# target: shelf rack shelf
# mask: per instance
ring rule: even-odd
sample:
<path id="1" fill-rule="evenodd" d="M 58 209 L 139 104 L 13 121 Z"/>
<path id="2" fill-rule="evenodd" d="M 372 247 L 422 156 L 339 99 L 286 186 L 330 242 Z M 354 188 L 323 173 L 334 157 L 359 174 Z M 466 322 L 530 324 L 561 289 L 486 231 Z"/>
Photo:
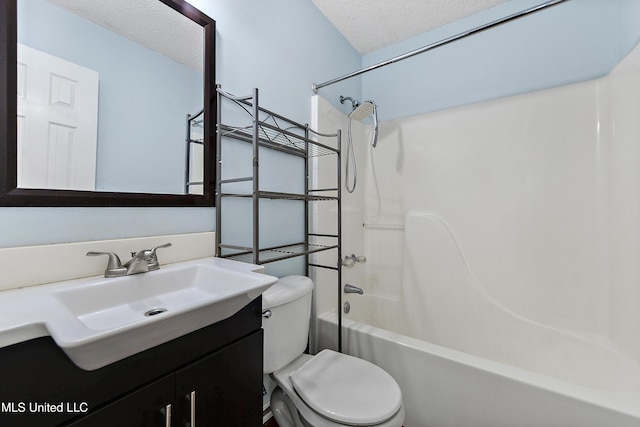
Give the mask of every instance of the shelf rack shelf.
<path id="1" fill-rule="evenodd" d="M 275 125 L 259 121 L 258 128 L 257 142 L 261 146 L 277 150 L 301 157 L 314 157 L 337 154 L 338 152 L 336 149 L 293 133 L 285 129 L 280 129 Z M 253 143 L 253 129 L 246 127 L 235 127 L 222 124 L 220 127 L 222 137 L 233 138 L 242 141 Z M 282 121 L 287 121 L 289 120 L 279 116 Z M 269 112 L 271 116 L 276 114 Z"/>
<path id="2" fill-rule="evenodd" d="M 335 196 L 323 196 L 307 194 L 300 194 L 279 192 L 265 191 L 258 191 L 258 198 L 274 199 L 289 200 L 312 201 L 327 201 L 332 200 L 336 201 L 339 199 Z M 253 194 L 247 193 L 221 193 L 222 197 L 238 197 L 242 198 L 253 197 Z"/>
<path id="3" fill-rule="evenodd" d="M 260 249 L 259 254 L 261 264 L 279 261 L 292 258 L 338 248 L 338 245 L 328 245 L 310 244 L 302 242 L 297 244 L 285 245 L 276 247 Z M 244 252 L 239 252 L 229 256 L 229 258 L 243 262 L 253 263 L 253 255 L 252 248 L 220 244 L 222 248 L 234 249 L 239 250 L 244 250 Z"/>

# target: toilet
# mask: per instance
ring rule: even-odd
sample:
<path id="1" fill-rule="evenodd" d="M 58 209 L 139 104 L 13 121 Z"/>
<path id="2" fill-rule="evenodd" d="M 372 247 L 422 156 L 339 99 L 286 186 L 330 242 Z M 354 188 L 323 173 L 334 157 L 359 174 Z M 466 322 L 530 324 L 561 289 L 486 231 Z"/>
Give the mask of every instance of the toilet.
<path id="1" fill-rule="evenodd" d="M 288 276 L 282 278 L 263 293 L 264 373 L 270 375 L 277 385 L 271 396 L 271 409 L 279 427 L 335 427 L 354 426 L 401 427 L 405 416 L 401 390 L 393 378 L 381 368 L 367 361 L 330 350 L 323 350 L 314 356 L 304 354 L 308 338 L 313 282 L 306 276 Z"/>

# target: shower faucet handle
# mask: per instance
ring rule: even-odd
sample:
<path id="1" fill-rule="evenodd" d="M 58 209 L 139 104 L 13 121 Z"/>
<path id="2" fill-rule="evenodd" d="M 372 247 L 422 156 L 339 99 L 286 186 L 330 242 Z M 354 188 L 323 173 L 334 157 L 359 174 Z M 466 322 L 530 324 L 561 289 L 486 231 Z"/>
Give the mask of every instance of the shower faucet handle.
<path id="1" fill-rule="evenodd" d="M 350 254 L 352 255 L 345 256 L 343 260 L 341 261 L 341 265 L 344 266 L 351 268 L 356 264 L 354 263 L 365 263 L 367 260 L 365 256 L 358 256 L 354 254 Z"/>
<path id="2" fill-rule="evenodd" d="M 341 260 L 341 265 L 346 267 L 350 268 L 354 266 L 355 262 L 354 260 L 347 256 L 345 258 Z"/>

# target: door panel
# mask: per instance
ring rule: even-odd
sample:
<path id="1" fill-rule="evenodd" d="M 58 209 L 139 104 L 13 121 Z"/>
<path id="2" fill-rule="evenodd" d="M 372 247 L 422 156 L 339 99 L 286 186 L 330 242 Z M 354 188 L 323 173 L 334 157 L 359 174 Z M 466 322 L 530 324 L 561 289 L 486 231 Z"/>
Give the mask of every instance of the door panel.
<path id="1" fill-rule="evenodd" d="M 190 423 L 192 414 L 191 407 L 195 409 L 195 426 L 218 426 L 253 427 L 262 425 L 262 329 L 176 373 L 176 404 L 180 414 L 185 414 L 180 423 Z M 191 397 L 195 390 L 193 407 Z"/>
<path id="2" fill-rule="evenodd" d="M 98 101 L 98 73 L 89 69 L 18 43 L 18 73 L 17 84 L 18 106 L 18 188 L 29 188 L 95 190 L 97 141 Z"/>
<path id="3" fill-rule="evenodd" d="M 124 397 L 85 417 L 78 421 L 70 423 L 67 427 L 163 427 L 167 425 L 167 417 L 174 414 L 172 402 L 174 394 L 175 376 L 171 374 L 143 388 Z M 167 415 L 167 407 L 171 404 L 171 415 Z"/>

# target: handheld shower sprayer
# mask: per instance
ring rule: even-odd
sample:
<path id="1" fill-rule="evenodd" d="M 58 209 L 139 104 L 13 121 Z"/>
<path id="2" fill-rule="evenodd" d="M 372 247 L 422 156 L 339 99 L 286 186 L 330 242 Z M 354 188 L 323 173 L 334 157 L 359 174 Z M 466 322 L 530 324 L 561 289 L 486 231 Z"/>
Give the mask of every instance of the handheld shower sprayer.
<path id="1" fill-rule="evenodd" d="M 373 117 L 373 121 L 374 127 L 372 139 L 372 147 L 376 147 L 377 143 L 378 129 L 377 108 L 376 104 L 372 101 L 366 101 L 357 106 L 349 115 L 349 119 L 354 119 L 360 121 L 362 121 L 371 115 Z"/>
<path id="2" fill-rule="evenodd" d="M 340 96 L 340 101 L 342 105 L 346 101 L 351 101 L 352 105 L 352 110 L 348 116 L 350 120 L 356 120 L 362 122 L 371 115 L 373 118 L 374 127 L 372 141 L 372 146 L 376 147 L 377 144 L 378 128 L 377 105 L 371 100 L 365 101 L 361 103 L 353 98 L 349 97 Z"/>
<path id="3" fill-rule="evenodd" d="M 372 147 L 376 148 L 378 136 L 378 129 L 377 106 L 372 100 L 365 101 L 361 103 L 350 97 L 339 96 L 340 101 L 342 105 L 346 101 L 351 101 L 352 109 L 348 116 L 349 120 L 348 135 L 347 160 L 346 177 L 346 187 L 348 192 L 351 193 L 355 190 L 357 177 L 356 161 L 353 151 L 352 133 L 351 126 L 352 120 L 356 120 L 361 122 L 371 115 L 373 119 L 374 128 L 372 138 Z M 349 180 L 349 174 L 350 164 L 353 164 L 353 185 L 350 187 Z"/>

